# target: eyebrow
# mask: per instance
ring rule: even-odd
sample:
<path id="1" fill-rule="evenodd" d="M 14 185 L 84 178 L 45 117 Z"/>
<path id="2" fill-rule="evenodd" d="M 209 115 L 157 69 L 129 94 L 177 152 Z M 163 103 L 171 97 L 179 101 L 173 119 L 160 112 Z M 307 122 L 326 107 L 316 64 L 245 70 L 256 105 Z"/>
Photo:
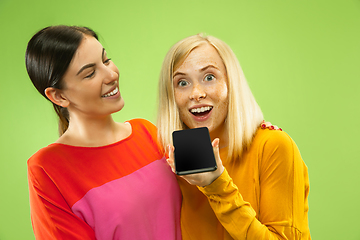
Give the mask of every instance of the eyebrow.
<path id="1" fill-rule="evenodd" d="M 201 69 L 200 70 L 200 71 L 204 71 L 210 68 L 214 68 L 218 70 L 221 70 L 219 68 L 214 65 L 209 65 Z"/>
<path id="2" fill-rule="evenodd" d="M 94 63 L 91 63 L 84 65 L 78 72 L 76 75 L 78 75 L 83 71 L 88 68 L 94 67 L 96 64 Z M 104 57 L 105 53 L 105 48 L 103 48 L 102 51 L 102 58 Z"/>
<path id="3" fill-rule="evenodd" d="M 178 75 L 187 75 L 184 73 L 180 72 L 176 72 L 173 76 L 173 78 Z"/>
<path id="4" fill-rule="evenodd" d="M 210 68 L 214 68 L 220 71 L 220 69 L 214 65 L 210 65 L 206 66 L 200 69 L 201 72 L 205 71 Z M 174 77 L 178 75 L 186 75 L 185 73 L 181 72 L 177 72 L 172 76 Z"/>

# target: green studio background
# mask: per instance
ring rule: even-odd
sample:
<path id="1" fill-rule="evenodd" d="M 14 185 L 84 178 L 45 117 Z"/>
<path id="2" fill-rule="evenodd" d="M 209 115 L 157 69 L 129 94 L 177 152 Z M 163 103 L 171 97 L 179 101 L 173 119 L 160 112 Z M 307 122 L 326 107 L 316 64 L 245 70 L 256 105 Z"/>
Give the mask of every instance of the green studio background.
<path id="1" fill-rule="evenodd" d="M 89 26 L 99 33 L 100 39 L 108 54 L 120 69 L 120 86 L 126 107 L 113 117 L 119 121 L 140 117 L 155 122 L 156 114 L 157 82 L 162 61 L 169 47 L 182 38 L 201 32 L 216 36 L 229 44 L 237 55 L 254 94 L 264 113 L 266 119 L 281 127 L 295 140 L 308 167 L 310 176 L 309 221 L 312 238 L 318 240 L 360 240 L 359 219 L 360 208 L 359 199 L 360 166 L 358 154 L 359 119 L 360 41 L 360 0 L 306 0 L 296 1 L 286 0 L 258 1 L 238 0 L 172 1 L 124 1 L 120 0 L 97 1 L 91 0 L 83 1 L 65 0 L 59 1 L 37 0 L 30 1 L 0 0 L 0 72 L 1 131 L 0 136 L 1 159 L 0 164 L 0 240 L 26 240 L 34 239 L 30 222 L 26 160 L 39 149 L 57 140 L 57 121 L 51 105 L 33 87 L 26 73 L 24 55 L 27 43 L 33 34 L 45 26 L 61 24 Z"/>

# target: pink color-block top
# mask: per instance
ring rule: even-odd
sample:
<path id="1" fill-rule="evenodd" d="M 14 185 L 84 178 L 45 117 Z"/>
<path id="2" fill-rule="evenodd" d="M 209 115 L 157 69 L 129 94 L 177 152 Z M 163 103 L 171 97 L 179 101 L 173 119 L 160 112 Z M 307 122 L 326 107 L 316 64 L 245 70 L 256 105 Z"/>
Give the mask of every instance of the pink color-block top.
<path id="1" fill-rule="evenodd" d="M 28 162 L 28 173 L 30 197 L 31 215 L 34 232 L 37 239 L 159 239 L 181 239 L 180 218 L 181 195 L 176 178 L 167 164 L 160 148 L 156 140 L 156 127 L 149 122 L 141 119 L 129 120 L 132 127 L 132 133 L 128 138 L 113 144 L 101 147 L 78 147 L 60 144 L 52 144 L 40 150 L 31 157 Z"/>

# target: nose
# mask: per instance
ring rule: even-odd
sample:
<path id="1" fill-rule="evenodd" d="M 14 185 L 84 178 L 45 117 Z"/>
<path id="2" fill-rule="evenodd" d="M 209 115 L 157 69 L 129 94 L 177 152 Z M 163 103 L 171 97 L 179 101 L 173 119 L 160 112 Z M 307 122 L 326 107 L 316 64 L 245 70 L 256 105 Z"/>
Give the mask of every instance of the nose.
<path id="1" fill-rule="evenodd" d="M 197 83 L 194 83 L 190 96 L 189 95 L 190 100 L 200 101 L 202 99 L 206 98 L 206 93 L 201 85 Z"/>
<path id="2" fill-rule="evenodd" d="M 118 81 L 119 76 L 119 72 L 117 68 L 115 69 L 114 69 L 110 67 L 105 67 L 105 71 L 104 82 L 106 84 L 110 84 L 116 81 L 117 79 Z"/>

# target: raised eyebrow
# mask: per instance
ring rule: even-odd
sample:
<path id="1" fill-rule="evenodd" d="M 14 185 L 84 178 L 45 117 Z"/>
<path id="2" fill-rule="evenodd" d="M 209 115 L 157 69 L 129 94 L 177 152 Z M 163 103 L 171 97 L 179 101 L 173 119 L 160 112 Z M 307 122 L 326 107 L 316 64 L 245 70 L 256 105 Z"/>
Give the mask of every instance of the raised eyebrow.
<path id="1" fill-rule="evenodd" d="M 200 71 L 205 71 L 210 68 L 214 68 L 218 70 L 221 70 L 219 68 L 214 65 L 209 65 L 207 66 L 206 66 L 200 69 Z"/>
<path id="2" fill-rule="evenodd" d="M 94 67 L 96 64 L 94 63 L 89 63 L 91 64 L 87 64 L 82 67 L 78 72 L 76 75 L 78 75 L 83 71 L 88 68 Z M 105 48 L 103 48 L 102 51 L 102 59 L 105 55 L 107 53 L 105 52 Z"/>
<path id="3" fill-rule="evenodd" d="M 180 72 L 176 72 L 173 74 L 173 78 L 174 78 L 178 75 L 183 75 L 184 76 L 187 74 Z"/>

